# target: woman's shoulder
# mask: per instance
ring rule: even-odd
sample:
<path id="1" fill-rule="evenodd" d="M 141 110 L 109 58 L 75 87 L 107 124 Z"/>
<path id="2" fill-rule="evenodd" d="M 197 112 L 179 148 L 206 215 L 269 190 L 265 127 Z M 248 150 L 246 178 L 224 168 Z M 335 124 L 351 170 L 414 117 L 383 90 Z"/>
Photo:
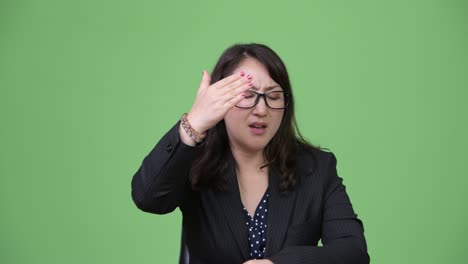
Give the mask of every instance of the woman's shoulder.
<path id="1" fill-rule="evenodd" d="M 335 154 L 328 149 L 323 148 L 314 146 L 301 144 L 298 149 L 296 160 L 296 172 L 300 174 L 304 178 L 322 178 L 326 177 L 327 173 L 330 169 L 334 170 L 336 167 L 336 159 Z"/>
<path id="2" fill-rule="evenodd" d="M 298 143 L 298 149 L 296 158 L 299 163 L 305 163 L 309 165 L 314 165 L 318 166 L 329 163 L 331 161 L 336 161 L 336 158 L 333 152 L 328 149 L 316 146 L 303 144 L 304 143 Z"/>

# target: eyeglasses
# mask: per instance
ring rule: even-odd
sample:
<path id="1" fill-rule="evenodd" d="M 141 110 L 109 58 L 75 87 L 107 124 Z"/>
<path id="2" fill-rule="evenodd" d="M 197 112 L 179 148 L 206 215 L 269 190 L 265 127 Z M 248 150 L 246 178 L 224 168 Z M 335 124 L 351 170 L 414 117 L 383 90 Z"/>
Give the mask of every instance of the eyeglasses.
<path id="1" fill-rule="evenodd" d="M 255 107 L 258 103 L 261 96 L 264 100 L 267 106 L 272 109 L 285 109 L 288 105 L 288 100 L 289 94 L 287 94 L 282 91 L 274 91 L 266 93 L 260 93 L 253 91 L 245 91 L 245 96 L 235 107 L 247 109 Z"/>

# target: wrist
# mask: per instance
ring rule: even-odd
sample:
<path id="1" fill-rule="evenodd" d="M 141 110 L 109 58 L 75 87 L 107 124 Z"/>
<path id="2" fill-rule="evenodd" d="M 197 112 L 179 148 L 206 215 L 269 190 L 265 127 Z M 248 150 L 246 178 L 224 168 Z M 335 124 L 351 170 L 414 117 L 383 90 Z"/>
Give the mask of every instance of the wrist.
<path id="1" fill-rule="evenodd" d="M 181 126 L 185 132 L 194 142 L 198 144 L 202 142 L 206 135 L 206 133 L 201 133 L 198 131 L 196 129 L 191 123 L 188 119 L 188 114 L 186 113 L 184 113 L 181 118 L 180 120 L 181 124 Z"/>
<path id="2" fill-rule="evenodd" d="M 205 128 L 202 121 L 190 112 L 189 112 L 186 117 L 187 120 L 193 129 L 199 133 L 201 135 L 205 135 L 208 128 Z"/>
<path id="3" fill-rule="evenodd" d="M 184 144 L 188 146 L 195 147 L 197 144 L 187 133 L 183 127 L 181 122 L 179 125 L 179 136 L 181 140 Z"/>

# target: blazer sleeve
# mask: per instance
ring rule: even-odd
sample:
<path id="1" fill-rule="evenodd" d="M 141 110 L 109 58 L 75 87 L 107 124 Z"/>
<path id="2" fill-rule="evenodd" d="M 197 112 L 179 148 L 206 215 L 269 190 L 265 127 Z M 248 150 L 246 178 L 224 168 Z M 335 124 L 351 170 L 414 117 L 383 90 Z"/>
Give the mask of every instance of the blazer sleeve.
<path id="1" fill-rule="evenodd" d="M 352 205 L 342 182 L 342 178 L 338 177 L 336 167 L 336 158 L 332 153 L 328 153 L 329 157 L 325 167 L 324 176 L 326 177 L 325 182 L 324 200 L 322 216 L 322 247 L 314 246 L 294 246 L 285 248 L 268 258 L 276 264 L 288 263 L 289 264 L 312 263 L 321 264 L 367 264 L 371 261 L 367 251 L 367 247 L 364 235 L 364 230 L 362 222 L 357 217 L 353 210 Z"/>
<path id="2" fill-rule="evenodd" d="M 147 156 L 144 159 L 140 167 L 133 177 L 131 183 L 131 192 L 132 198 L 137 207 L 143 211 L 158 214 L 165 214 L 171 212 L 182 203 L 185 193 L 189 187 L 189 174 L 191 165 L 196 155 L 198 147 L 188 146 L 181 141 L 178 130 L 180 122 L 177 122 L 160 140 Z"/>

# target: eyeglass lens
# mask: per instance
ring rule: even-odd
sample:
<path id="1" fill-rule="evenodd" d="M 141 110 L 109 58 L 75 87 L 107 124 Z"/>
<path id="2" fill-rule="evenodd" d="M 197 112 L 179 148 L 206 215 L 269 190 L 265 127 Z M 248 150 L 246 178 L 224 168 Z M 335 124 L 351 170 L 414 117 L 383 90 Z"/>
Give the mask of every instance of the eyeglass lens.
<path id="1" fill-rule="evenodd" d="M 281 109 L 285 107 L 285 99 L 284 92 L 282 91 L 275 91 L 267 93 L 263 96 L 262 95 L 252 91 L 247 91 L 246 90 L 244 99 L 243 99 L 236 105 L 237 107 L 246 108 L 250 108 L 255 106 L 261 98 L 257 98 L 261 96 L 265 98 L 267 106 L 271 108 Z"/>

